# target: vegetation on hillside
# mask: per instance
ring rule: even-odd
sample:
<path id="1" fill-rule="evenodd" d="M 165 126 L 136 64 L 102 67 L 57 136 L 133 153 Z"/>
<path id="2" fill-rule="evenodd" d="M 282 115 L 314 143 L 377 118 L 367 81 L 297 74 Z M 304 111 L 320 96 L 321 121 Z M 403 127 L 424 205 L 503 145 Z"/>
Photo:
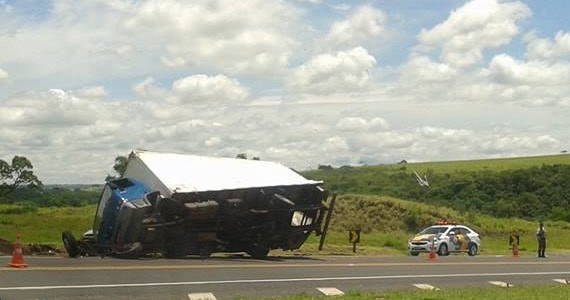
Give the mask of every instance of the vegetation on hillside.
<path id="1" fill-rule="evenodd" d="M 506 168 L 501 171 L 495 171 L 489 168 L 471 170 L 462 168 L 434 171 L 429 168 L 419 175 L 426 178 L 429 186 L 419 184 L 414 169 L 422 169 L 413 164 L 403 165 L 393 166 L 328 169 L 306 172 L 309 177 L 324 181 L 327 188 L 340 194 L 349 193 L 375 195 L 384 195 L 454 208 L 458 210 L 470 211 L 488 214 L 497 217 L 515 217 L 535 220 L 542 219 L 570 221 L 570 164 L 541 165 L 522 168 Z"/>
<path id="2" fill-rule="evenodd" d="M 487 254 L 500 254 L 509 255 L 508 239 L 512 233 L 519 234 L 521 239 L 521 252 L 533 254 L 536 247 L 536 234 L 537 222 L 514 218 L 495 218 L 483 214 L 466 211 L 459 211 L 444 207 L 403 200 L 385 196 L 347 194 L 338 196 L 327 240 L 326 253 L 347 253 L 351 251 L 351 246 L 348 240 L 348 230 L 362 229 L 359 254 L 386 254 L 407 253 L 407 240 L 422 229 L 443 220 L 467 225 L 479 233 L 483 240 L 482 251 Z M 549 232 L 549 251 L 564 252 L 570 249 L 570 223 L 562 221 L 547 221 L 546 226 Z M 316 249 L 319 239 L 313 236 L 302 249 Z"/>
<path id="3" fill-rule="evenodd" d="M 64 206 L 78 207 L 98 203 L 101 191 L 101 187 L 96 185 L 96 188 L 77 188 L 55 187 L 44 187 L 43 189 L 25 188 L 20 188 L 16 190 L 11 194 L 7 196 L 3 199 L 3 203 L 12 204 L 17 203 L 23 205 L 29 209 L 33 209 L 39 207 L 66 207 Z"/>

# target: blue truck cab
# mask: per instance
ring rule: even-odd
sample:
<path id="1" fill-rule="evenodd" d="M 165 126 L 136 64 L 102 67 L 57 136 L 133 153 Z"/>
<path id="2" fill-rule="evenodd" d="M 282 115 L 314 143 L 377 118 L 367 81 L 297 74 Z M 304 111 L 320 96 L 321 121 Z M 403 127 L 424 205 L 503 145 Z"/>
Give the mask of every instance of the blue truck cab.
<path id="1" fill-rule="evenodd" d="M 93 225 L 93 234 L 97 244 L 103 246 L 110 246 L 115 242 L 118 237 L 122 216 L 128 208 L 137 207 L 144 207 L 149 206 L 145 199 L 145 195 L 151 191 L 148 187 L 136 180 L 127 178 L 122 178 L 107 182 L 101 195 Z"/>

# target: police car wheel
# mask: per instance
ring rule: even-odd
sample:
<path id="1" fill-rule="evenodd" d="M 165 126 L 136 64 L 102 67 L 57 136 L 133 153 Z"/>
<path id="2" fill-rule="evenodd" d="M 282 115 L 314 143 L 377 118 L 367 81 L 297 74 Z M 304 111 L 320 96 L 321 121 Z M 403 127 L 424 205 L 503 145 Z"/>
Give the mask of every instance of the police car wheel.
<path id="1" fill-rule="evenodd" d="M 473 256 L 477 255 L 478 251 L 478 248 L 476 244 L 472 243 L 469 247 L 468 250 L 468 254 L 469 256 Z"/>
<path id="2" fill-rule="evenodd" d="M 418 256 L 419 254 L 419 252 L 410 252 L 410 255 L 414 256 Z"/>
<path id="3" fill-rule="evenodd" d="M 439 248 L 438 255 L 441 256 L 445 256 L 449 255 L 448 247 L 447 244 L 441 244 Z"/>

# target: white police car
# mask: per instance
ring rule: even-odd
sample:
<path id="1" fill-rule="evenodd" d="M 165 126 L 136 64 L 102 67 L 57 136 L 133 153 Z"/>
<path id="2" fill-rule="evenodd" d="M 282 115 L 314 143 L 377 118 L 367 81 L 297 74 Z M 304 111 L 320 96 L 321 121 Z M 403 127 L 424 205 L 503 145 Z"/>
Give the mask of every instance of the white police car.
<path id="1" fill-rule="evenodd" d="M 441 256 L 449 255 L 449 253 L 454 253 L 465 252 L 472 256 L 477 255 L 481 245 L 479 234 L 465 225 L 451 224 L 445 222 L 440 222 L 436 225 L 428 227 L 423 230 L 408 241 L 408 249 L 411 255 L 416 256 L 420 253 L 430 252 L 433 246 L 435 251 Z"/>

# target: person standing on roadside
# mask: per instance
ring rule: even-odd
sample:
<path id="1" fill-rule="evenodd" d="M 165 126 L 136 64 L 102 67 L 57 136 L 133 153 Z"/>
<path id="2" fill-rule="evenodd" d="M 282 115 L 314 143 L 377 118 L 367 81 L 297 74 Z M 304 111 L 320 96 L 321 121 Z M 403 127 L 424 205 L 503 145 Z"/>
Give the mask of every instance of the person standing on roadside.
<path id="1" fill-rule="evenodd" d="M 545 258 L 546 243 L 546 239 L 547 235 L 542 220 L 539 224 L 539 228 L 538 228 L 536 233 L 538 245 L 538 257 L 541 258 Z"/>

